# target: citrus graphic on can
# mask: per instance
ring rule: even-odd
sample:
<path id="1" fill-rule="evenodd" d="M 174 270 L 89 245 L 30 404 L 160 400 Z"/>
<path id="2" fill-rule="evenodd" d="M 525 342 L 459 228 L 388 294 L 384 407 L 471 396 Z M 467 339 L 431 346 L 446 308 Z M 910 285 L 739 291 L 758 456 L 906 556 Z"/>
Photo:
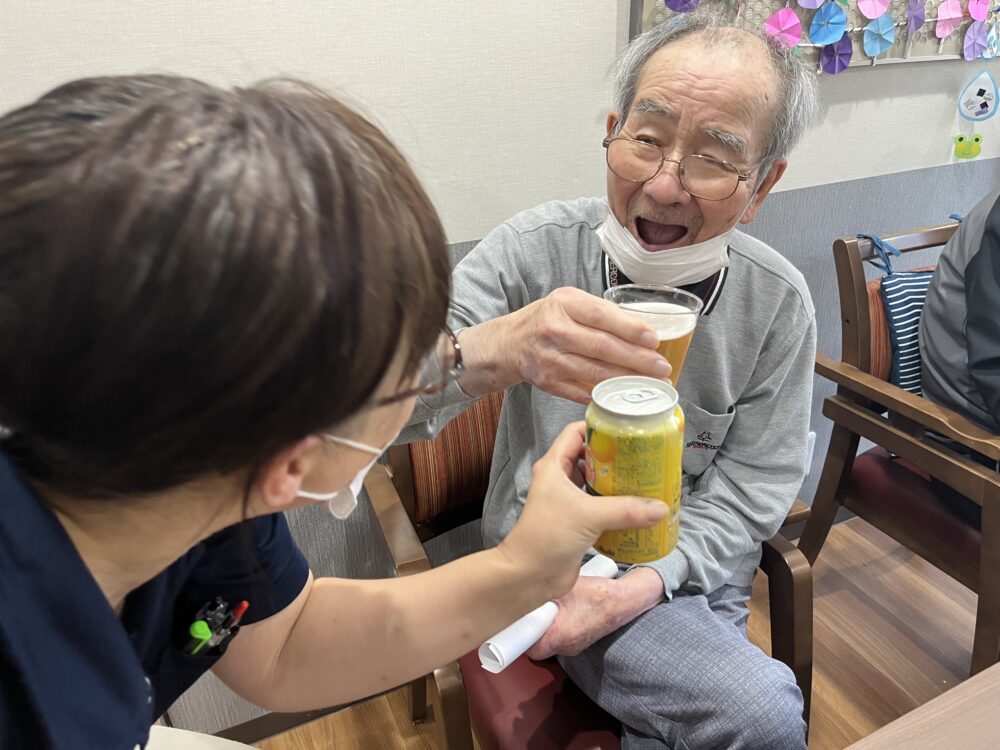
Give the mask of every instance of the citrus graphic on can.
<path id="1" fill-rule="evenodd" d="M 676 391 L 669 383 L 641 376 L 626 376 L 609 379 L 598 384 L 592 392 L 592 401 L 586 412 L 586 431 L 585 472 L 587 491 L 594 495 L 634 495 L 661 500 L 669 506 L 670 512 L 666 518 L 650 529 L 608 531 L 602 534 L 594 547 L 621 563 L 630 564 L 653 561 L 666 555 L 675 548 L 678 536 L 682 470 L 684 419 Z"/>

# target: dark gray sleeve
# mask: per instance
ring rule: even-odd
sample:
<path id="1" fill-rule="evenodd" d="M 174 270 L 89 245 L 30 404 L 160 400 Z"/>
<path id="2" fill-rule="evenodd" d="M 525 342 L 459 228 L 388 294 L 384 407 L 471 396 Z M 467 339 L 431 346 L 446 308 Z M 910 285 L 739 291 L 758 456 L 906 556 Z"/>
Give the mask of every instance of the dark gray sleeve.
<path id="1" fill-rule="evenodd" d="M 995 421 L 1000 421 L 1000 200 L 990 210 L 979 250 L 966 267 L 965 276 L 966 307 L 967 311 L 966 328 L 969 372 L 981 395 L 987 409 Z"/>

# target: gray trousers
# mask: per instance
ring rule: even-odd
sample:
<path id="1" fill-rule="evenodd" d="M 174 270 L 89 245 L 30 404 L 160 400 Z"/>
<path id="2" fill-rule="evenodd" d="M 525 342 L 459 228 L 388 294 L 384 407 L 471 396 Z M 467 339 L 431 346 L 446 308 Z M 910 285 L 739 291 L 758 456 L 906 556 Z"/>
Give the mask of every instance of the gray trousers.
<path id="1" fill-rule="evenodd" d="M 619 630 L 602 639 L 577 656 L 558 658 L 573 681 L 595 702 L 623 723 L 622 750 L 707 750 L 716 748 L 759 750 L 806 749 L 802 696 L 790 669 L 746 640 L 750 587 L 725 586 L 708 596 L 677 593 L 672 601 L 659 604 Z"/>

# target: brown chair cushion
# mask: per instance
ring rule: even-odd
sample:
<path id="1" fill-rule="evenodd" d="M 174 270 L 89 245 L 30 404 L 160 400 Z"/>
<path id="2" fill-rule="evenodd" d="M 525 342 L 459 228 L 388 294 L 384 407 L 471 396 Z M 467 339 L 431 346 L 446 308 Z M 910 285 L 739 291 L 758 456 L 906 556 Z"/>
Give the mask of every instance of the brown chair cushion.
<path id="1" fill-rule="evenodd" d="M 571 681 L 555 658 L 536 663 L 523 656 L 497 676 L 482 669 L 476 652 L 471 652 L 459 660 L 467 695 L 473 730 L 483 750 L 620 750 L 620 723 L 597 706 Z"/>
<path id="2" fill-rule="evenodd" d="M 414 488 L 414 522 L 420 524 L 440 514 L 474 501 L 481 502 L 486 493 L 498 422 L 504 395 L 502 391 L 483 398 L 449 423 L 434 440 L 411 443 L 410 450 Z"/>
<path id="3" fill-rule="evenodd" d="M 881 278 L 867 282 L 867 287 L 871 340 L 870 344 L 871 354 L 871 363 L 870 374 L 884 381 L 888 381 L 891 373 L 891 342 L 889 336 L 887 317 L 881 296 Z"/>
<path id="4" fill-rule="evenodd" d="M 959 517 L 932 489 L 929 475 L 904 459 L 891 459 L 885 449 L 877 447 L 862 454 L 856 458 L 845 495 L 850 499 L 849 508 L 859 502 L 867 506 L 874 507 L 899 519 L 899 523 L 924 536 L 933 537 L 962 560 L 975 567 L 979 566 L 981 533 Z"/>

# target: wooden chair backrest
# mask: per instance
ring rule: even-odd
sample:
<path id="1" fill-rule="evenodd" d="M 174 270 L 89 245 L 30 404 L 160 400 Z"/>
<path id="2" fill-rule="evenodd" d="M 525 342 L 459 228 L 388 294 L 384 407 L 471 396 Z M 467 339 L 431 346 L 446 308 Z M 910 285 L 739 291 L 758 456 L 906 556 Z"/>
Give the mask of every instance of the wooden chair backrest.
<path id="1" fill-rule="evenodd" d="M 470 505 L 481 505 L 487 489 L 498 423 L 504 396 L 502 391 L 480 399 L 448 424 L 434 439 L 393 447 L 390 451 L 390 465 L 396 486 L 408 515 L 418 528 L 438 517 Z"/>
<path id="2" fill-rule="evenodd" d="M 888 343 L 887 322 L 878 292 L 878 282 L 866 282 L 864 262 L 876 255 L 870 240 L 844 236 L 834 242 L 833 249 L 840 299 L 842 338 L 842 361 L 884 380 L 888 377 Z M 947 224 L 883 237 L 883 239 L 904 253 L 943 246 L 959 227 L 958 221 Z"/>

